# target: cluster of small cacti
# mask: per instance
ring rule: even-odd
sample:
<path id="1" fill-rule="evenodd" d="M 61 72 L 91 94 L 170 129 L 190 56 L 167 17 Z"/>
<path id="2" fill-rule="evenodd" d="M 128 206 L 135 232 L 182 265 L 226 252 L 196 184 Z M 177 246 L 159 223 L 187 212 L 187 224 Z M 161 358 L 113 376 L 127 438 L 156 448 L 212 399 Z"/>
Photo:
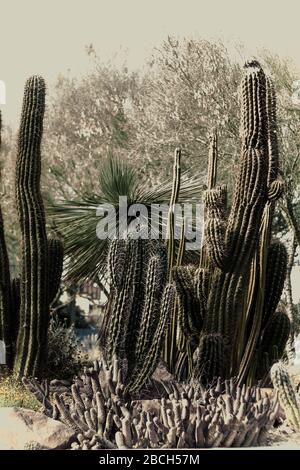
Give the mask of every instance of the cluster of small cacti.
<path id="1" fill-rule="evenodd" d="M 167 282 L 167 257 L 165 247 L 159 242 L 128 238 L 127 240 L 117 239 L 111 242 L 108 255 L 108 264 L 110 273 L 112 290 L 112 303 L 110 307 L 105 353 L 109 362 L 113 356 L 123 360 L 127 367 L 126 382 L 127 389 L 131 391 L 139 389 L 154 372 L 159 361 L 166 326 L 173 308 L 175 297 L 175 284 Z"/>
<path id="2" fill-rule="evenodd" d="M 285 416 L 290 426 L 296 431 L 300 431 L 300 396 L 293 384 L 289 375 L 288 371 L 286 367 L 282 362 L 278 362 L 272 366 L 271 371 L 271 378 L 274 388 L 278 393 L 279 398 L 279 402 L 285 412 Z"/>
<path id="3" fill-rule="evenodd" d="M 16 177 L 15 181 L 16 203 L 22 238 L 22 250 L 20 278 L 10 280 L 9 261 L 5 242 L 3 221 L 0 213 L 0 339 L 5 342 L 6 356 L 6 361 L 9 368 L 13 368 L 16 376 L 39 375 L 46 362 L 47 348 L 47 334 L 49 319 L 50 306 L 57 292 L 62 271 L 63 251 L 61 241 L 54 239 L 47 239 L 45 215 L 40 187 L 41 163 L 41 145 L 45 99 L 45 83 L 41 77 L 34 76 L 26 82 L 18 141 L 18 149 L 16 163 Z"/>
<path id="4" fill-rule="evenodd" d="M 237 387 L 232 380 L 222 383 L 220 378 L 210 389 L 203 389 L 199 384 L 171 382 L 161 383 L 161 396 L 149 403 L 151 409 L 147 411 L 147 401 L 133 399 L 127 393 L 118 363 L 115 359 L 109 368 L 105 363 L 96 361 L 93 367 L 86 369 L 82 376 L 74 380 L 71 390 L 60 395 L 56 393 L 50 396 L 48 387 L 42 386 L 32 379 L 24 379 L 24 384 L 42 404 L 47 415 L 60 420 L 77 431 L 77 442 L 72 445 L 72 449 L 133 448 L 186 448 L 254 446 L 263 442 L 264 435 L 273 424 L 277 416 L 278 408 L 277 398 L 262 397 L 260 389 L 255 387 Z"/>
<path id="5" fill-rule="evenodd" d="M 30 450 L 28 451 L 37 450 L 43 450 L 43 446 L 41 446 L 38 442 L 34 441 L 29 441 L 25 443 L 23 451 L 24 450 Z"/>

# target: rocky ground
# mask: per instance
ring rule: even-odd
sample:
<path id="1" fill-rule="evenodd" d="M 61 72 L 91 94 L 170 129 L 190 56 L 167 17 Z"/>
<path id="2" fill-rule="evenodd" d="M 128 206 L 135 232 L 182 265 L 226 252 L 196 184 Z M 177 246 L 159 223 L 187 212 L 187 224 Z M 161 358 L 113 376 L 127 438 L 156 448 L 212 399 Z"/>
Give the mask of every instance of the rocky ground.
<path id="1" fill-rule="evenodd" d="M 70 449 L 71 445 L 76 439 L 76 433 L 60 422 L 47 417 L 41 413 L 16 407 L 0 408 L 0 450 L 18 450 L 36 448 L 34 449 L 52 450 L 57 449 L 59 450 Z M 289 449 L 300 450 L 300 433 L 293 432 L 284 422 L 282 425 L 270 431 L 266 437 L 265 445 L 255 449 L 266 449 L 270 450 Z"/>

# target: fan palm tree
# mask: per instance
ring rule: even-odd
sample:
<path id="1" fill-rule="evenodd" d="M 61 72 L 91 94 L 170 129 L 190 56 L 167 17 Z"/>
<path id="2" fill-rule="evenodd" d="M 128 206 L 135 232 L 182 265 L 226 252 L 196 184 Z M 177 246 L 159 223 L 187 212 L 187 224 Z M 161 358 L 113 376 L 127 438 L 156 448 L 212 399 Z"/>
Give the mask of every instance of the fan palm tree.
<path id="1" fill-rule="evenodd" d="M 76 283 L 81 283 L 88 279 L 92 279 L 102 285 L 103 281 L 106 277 L 106 258 L 108 243 L 108 239 L 99 239 L 96 234 L 96 228 L 99 221 L 97 214 L 97 209 L 100 205 L 111 204 L 115 209 L 117 215 L 119 211 L 119 196 L 126 196 L 128 207 L 132 204 L 143 204 L 149 211 L 151 204 L 169 204 L 172 190 L 172 178 L 152 188 L 139 179 L 139 174 L 125 162 L 109 156 L 102 168 L 99 177 L 99 194 L 85 194 L 82 199 L 66 200 L 56 203 L 48 202 L 48 213 L 51 217 L 56 230 L 63 236 L 65 247 L 67 279 L 71 280 Z M 180 191 L 178 203 L 200 203 L 203 187 L 203 177 L 189 177 L 187 172 L 181 175 Z M 162 219 L 162 226 L 168 221 Z M 119 220 L 117 216 L 117 230 Z"/>

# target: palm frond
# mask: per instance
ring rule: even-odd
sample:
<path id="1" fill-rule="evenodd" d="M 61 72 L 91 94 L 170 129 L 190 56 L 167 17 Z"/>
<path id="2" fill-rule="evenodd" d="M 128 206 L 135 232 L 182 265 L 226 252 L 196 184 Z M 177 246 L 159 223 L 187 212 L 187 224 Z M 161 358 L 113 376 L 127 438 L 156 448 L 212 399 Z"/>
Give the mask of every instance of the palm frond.
<path id="1" fill-rule="evenodd" d="M 109 157 L 107 162 L 102 169 L 99 184 L 99 194 L 85 195 L 82 199 L 66 200 L 56 203 L 48 202 L 47 211 L 59 233 L 64 237 L 67 277 L 73 281 L 80 283 L 87 279 L 102 279 L 106 273 L 106 260 L 108 241 L 97 238 L 96 229 L 100 219 L 96 212 L 98 207 L 103 204 L 111 204 L 118 214 L 120 196 L 127 196 L 128 204 L 143 204 L 149 211 L 151 204 L 169 204 L 172 188 L 172 180 L 170 179 L 152 188 L 147 187 L 145 183 L 139 181 L 138 174 L 125 163 Z M 203 177 L 189 177 L 188 172 L 182 174 L 179 202 L 184 203 L 201 203 L 203 188 Z M 165 225 L 166 221 L 162 219 L 161 223 Z"/>

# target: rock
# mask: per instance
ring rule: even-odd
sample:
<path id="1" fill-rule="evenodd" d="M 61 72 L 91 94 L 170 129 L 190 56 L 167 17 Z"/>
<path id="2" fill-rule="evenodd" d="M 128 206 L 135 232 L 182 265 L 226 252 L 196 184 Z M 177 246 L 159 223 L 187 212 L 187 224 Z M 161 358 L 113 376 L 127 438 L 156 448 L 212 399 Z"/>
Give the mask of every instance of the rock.
<path id="1" fill-rule="evenodd" d="M 35 442 L 41 449 L 63 449 L 70 448 L 71 444 L 76 438 L 76 432 L 62 423 L 45 416 L 44 414 L 27 409 L 15 407 L 0 408 L 0 450 L 20 450 L 26 448 L 29 442 Z"/>

